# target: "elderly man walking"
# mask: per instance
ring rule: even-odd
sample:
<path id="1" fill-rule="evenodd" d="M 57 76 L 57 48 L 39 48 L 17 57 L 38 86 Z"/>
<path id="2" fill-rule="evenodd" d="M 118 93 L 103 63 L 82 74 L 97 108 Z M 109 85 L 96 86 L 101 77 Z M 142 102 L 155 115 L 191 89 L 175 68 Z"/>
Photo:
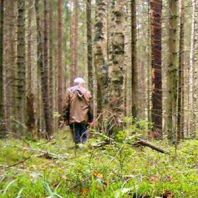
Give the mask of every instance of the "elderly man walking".
<path id="1" fill-rule="evenodd" d="M 65 123 L 70 126 L 75 144 L 85 143 L 87 141 L 88 135 L 88 125 L 93 125 L 93 116 L 92 109 L 90 104 L 91 96 L 90 92 L 84 87 L 85 83 L 84 79 L 79 77 L 74 80 L 74 86 L 67 89 L 64 100 L 64 104 L 63 117 Z"/>

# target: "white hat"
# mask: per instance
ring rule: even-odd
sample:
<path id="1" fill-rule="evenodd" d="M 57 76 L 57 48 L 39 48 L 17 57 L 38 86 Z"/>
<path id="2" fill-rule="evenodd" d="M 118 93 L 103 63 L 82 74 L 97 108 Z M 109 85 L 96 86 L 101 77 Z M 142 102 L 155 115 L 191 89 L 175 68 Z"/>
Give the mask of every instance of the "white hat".
<path id="1" fill-rule="evenodd" d="M 81 84 L 85 83 L 85 80 L 83 79 L 84 78 L 78 77 L 74 79 L 74 83 L 77 84 Z"/>

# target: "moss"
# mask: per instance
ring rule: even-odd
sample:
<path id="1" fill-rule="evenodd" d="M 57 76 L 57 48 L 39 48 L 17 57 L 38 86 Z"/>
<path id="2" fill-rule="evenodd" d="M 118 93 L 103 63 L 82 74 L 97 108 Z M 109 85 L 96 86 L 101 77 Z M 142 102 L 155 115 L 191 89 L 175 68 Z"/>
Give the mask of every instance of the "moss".
<path id="1" fill-rule="evenodd" d="M 16 197 L 20 194 L 23 197 L 29 198 L 34 197 L 45 197 L 49 196 L 60 197 L 115 197 L 119 195 L 123 197 L 132 197 L 137 195 L 142 196 L 148 196 L 152 197 L 165 195 L 165 193 L 170 193 L 175 197 L 197 197 L 198 186 L 197 159 L 197 149 L 198 141 L 187 141 L 182 143 L 178 148 L 177 154 L 175 157 L 174 149 L 165 142 L 153 142 L 153 144 L 164 147 L 171 152 L 170 156 L 161 154 L 146 148 L 138 151 L 122 141 L 114 142 L 110 145 L 97 149 L 93 149 L 91 144 L 100 141 L 100 137 L 91 140 L 90 143 L 81 150 L 68 149 L 72 144 L 70 138 L 65 138 L 65 133 L 58 133 L 56 139 L 51 142 L 47 142 L 43 140 L 36 142 L 32 142 L 28 139 L 28 144 L 23 141 L 11 139 L 6 141 L 1 141 L 0 164 L 2 167 L 0 173 L 0 198 Z M 38 156 L 38 153 L 31 152 L 27 150 L 24 153 L 24 148 L 27 148 L 28 146 L 35 149 L 46 150 L 58 155 L 68 154 L 68 159 L 46 159 Z M 18 162 L 26 156 L 32 156 L 32 158 L 21 164 L 8 168 L 4 167 L 8 165 Z"/>

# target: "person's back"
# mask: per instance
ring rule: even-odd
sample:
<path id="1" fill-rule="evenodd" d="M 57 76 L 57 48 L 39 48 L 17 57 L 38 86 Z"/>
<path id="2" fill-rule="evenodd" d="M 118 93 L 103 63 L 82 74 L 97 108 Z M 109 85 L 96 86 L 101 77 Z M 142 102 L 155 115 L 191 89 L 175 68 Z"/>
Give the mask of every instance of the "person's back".
<path id="1" fill-rule="evenodd" d="M 90 107 L 89 103 L 90 104 L 91 95 L 89 91 L 83 87 L 79 86 L 76 86 L 69 88 L 67 91 L 69 95 L 69 99 L 70 111 L 69 120 L 69 124 L 77 122 L 75 123 L 87 122 L 89 121 L 88 116 L 88 112 Z"/>
<path id="2" fill-rule="evenodd" d="M 65 122 L 69 125 L 72 131 L 73 136 L 75 143 L 84 143 L 87 139 L 87 129 L 88 123 L 94 122 L 93 121 L 93 117 L 92 110 L 90 105 L 91 95 L 90 93 L 84 86 L 85 81 L 81 78 L 77 78 L 73 81 L 76 85 L 67 89 L 65 96 L 64 105 L 63 117 Z"/>

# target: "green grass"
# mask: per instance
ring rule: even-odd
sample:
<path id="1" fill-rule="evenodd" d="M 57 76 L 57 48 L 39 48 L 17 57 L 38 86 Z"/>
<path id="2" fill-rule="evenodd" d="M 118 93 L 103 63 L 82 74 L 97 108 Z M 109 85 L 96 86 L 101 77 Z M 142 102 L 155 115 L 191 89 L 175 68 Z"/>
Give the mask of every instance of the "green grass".
<path id="1" fill-rule="evenodd" d="M 72 142 L 68 132 L 58 132 L 54 140 L 48 142 L 44 140 L 35 141 L 29 140 L 9 139 L 0 141 L 0 198 L 7 198 L 21 197 L 25 198 L 64 197 L 68 198 L 77 197 L 103 198 L 134 197 L 162 197 L 169 194 L 169 198 L 173 197 L 178 198 L 198 198 L 198 140 L 189 140 L 180 144 L 176 154 L 174 148 L 170 146 L 165 142 L 152 142 L 170 152 L 170 155 L 160 154 L 148 148 L 141 149 L 132 147 L 131 145 L 117 142 L 117 143 L 100 148 L 96 148 L 90 147 L 101 138 L 91 139 L 87 145 L 82 149 L 73 149 L 74 144 Z M 47 159 L 41 155 L 45 152 L 49 152 L 55 159 Z"/>

